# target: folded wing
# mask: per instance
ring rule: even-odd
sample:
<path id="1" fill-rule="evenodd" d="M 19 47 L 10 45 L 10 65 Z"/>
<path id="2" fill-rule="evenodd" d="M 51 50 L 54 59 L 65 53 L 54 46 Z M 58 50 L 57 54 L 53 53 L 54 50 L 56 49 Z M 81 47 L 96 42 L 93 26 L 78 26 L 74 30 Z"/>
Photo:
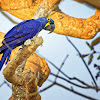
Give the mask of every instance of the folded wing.
<path id="1" fill-rule="evenodd" d="M 30 20 L 24 21 L 20 23 L 14 27 L 4 36 L 4 40 L 2 42 L 3 44 L 0 48 L 0 52 L 4 54 L 3 55 L 0 62 L 0 71 L 7 57 L 7 61 L 6 64 L 8 62 L 12 49 L 18 46 L 23 44 L 27 39 L 31 39 L 32 38 L 40 31 L 41 27 L 41 22 L 40 22 L 36 20 L 32 19 Z"/>

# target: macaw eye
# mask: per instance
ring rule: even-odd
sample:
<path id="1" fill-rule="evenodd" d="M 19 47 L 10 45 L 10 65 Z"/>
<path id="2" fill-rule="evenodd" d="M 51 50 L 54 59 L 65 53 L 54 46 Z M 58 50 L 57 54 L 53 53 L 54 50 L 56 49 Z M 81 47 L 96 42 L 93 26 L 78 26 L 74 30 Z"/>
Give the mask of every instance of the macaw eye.
<path id="1" fill-rule="evenodd" d="M 48 21 L 50 21 L 50 18 L 47 18 Z"/>

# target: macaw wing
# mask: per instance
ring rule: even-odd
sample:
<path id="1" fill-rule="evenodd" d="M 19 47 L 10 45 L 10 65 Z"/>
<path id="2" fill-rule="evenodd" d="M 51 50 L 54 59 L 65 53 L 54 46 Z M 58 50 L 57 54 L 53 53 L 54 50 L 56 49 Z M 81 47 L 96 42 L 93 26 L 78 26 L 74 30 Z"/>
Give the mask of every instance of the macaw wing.
<path id="1" fill-rule="evenodd" d="M 13 48 L 23 44 L 26 40 L 32 38 L 33 37 L 40 31 L 41 27 L 41 22 L 40 22 L 36 20 L 32 19 L 33 20 L 28 20 L 20 23 L 11 29 L 4 37 L 3 44 L 0 48 L 0 52 L 4 54 L 3 55 L 0 62 L 0 71 L 7 57 L 7 61 L 6 64 L 8 62 L 11 52 Z"/>
<path id="2" fill-rule="evenodd" d="M 25 21 L 24 21 L 20 23 L 15 26 L 9 31 L 7 33 L 4 37 L 4 38 L 8 38 L 13 36 L 16 35 L 17 31 L 17 29 L 21 27 L 21 25 L 25 23 Z"/>
<path id="3" fill-rule="evenodd" d="M 41 27 L 41 23 L 39 21 L 32 19 L 33 20 L 28 20 L 20 23 L 11 29 L 4 37 L 5 39 L 4 40 L 7 44 L 9 42 L 17 39 L 25 36 L 29 34 L 33 35 L 31 36 L 33 37 L 34 36 L 40 31 Z M 4 45 L 4 42 L 3 43 Z"/>
<path id="4" fill-rule="evenodd" d="M 32 19 L 33 20 L 28 20 L 20 23 L 14 27 L 6 34 L 4 38 L 6 39 L 3 40 L 3 44 L 0 48 L 0 52 L 1 51 L 8 48 L 7 46 L 8 45 L 9 46 L 14 45 L 12 46 L 18 45 L 22 43 L 28 39 L 31 39 L 33 37 L 40 31 L 41 27 L 41 22 L 40 22 L 36 20 Z M 6 46 L 5 44 L 7 43 L 7 44 Z"/>
<path id="5" fill-rule="evenodd" d="M 30 20 L 24 21 L 20 23 L 11 29 L 4 37 L 6 40 L 6 38 L 17 37 L 15 38 L 21 37 L 27 34 L 32 32 L 32 30 L 36 30 L 37 31 L 33 33 L 36 34 L 36 32 L 40 30 L 41 26 L 41 23 L 39 21 L 32 19 Z"/>

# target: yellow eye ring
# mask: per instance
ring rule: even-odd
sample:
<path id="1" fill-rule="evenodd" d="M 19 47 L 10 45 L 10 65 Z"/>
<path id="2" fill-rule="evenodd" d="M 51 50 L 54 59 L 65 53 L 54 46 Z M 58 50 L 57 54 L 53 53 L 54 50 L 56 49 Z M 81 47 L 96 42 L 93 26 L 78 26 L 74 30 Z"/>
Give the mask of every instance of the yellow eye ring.
<path id="1" fill-rule="evenodd" d="M 50 21 L 50 18 L 47 18 L 48 21 Z"/>

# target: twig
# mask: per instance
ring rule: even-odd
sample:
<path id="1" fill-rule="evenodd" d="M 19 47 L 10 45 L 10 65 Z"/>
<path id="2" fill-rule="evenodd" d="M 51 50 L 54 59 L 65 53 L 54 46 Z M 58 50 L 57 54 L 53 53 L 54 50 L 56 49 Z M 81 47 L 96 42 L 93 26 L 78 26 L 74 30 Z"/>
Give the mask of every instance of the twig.
<path id="1" fill-rule="evenodd" d="M 84 64 L 88 71 L 96 87 L 97 88 L 98 88 L 97 84 L 92 74 L 85 61 L 81 56 L 81 53 L 80 52 L 76 47 L 69 39 L 66 35 L 66 38 L 69 42 L 74 48 L 76 50 Z"/>
<path id="2" fill-rule="evenodd" d="M 5 83 L 3 81 L 0 85 L 1 88 Z"/>
<path id="3" fill-rule="evenodd" d="M 61 64 L 59 69 L 55 77 L 55 82 L 56 80 L 58 75 L 61 70 L 61 69 L 63 66 L 65 62 L 69 55 L 66 55 L 66 56 Z"/>
<path id="4" fill-rule="evenodd" d="M 1 88 L 5 83 L 11 90 L 12 88 L 9 83 L 4 80 L 5 81 L 1 83 L 0 86 Z"/>
<path id="5" fill-rule="evenodd" d="M 72 78 L 67 75 L 61 70 L 60 71 L 61 73 L 67 78 L 71 80 L 75 80 L 84 85 L 88 88 L 91 88 L 99 91 L 100 89 L 98 87 L 94 87 L 89 85 L 81 80 L 75 77 Z M 49 60 L 39 53 L 38 54 L 42 57 L 52 65 L 59 71 L 59 69 L 54 63 Z M 71 83 L 74 84 L 76 83 Z M 51 74 L 52 74 L 52 73 L 51 72 Z M 59 77 L 58 76 L 58 78 L 59 78 Z M 66 80 L 67 80 L 68 79 L 66 79 Z"/>
<path id="6" fill-rule="evenodd" d="M 8 19 L 9 19 L 12 23 L 17 24 L 19 23 L 15 21 L 11 18 L 2 10 L 1 9 L 1 13 Z"/>
<path id="7" fill-rule="evenodd" d="M 47 62 L 48 62 L 52 65 L 59 71 L 59 68 L 52 62 L 39 53 L 38 52 L 39 56 L 43 57 Z M 72 78 L 67 75 L 61 70 L 60 71 L 66 78 L 70 79 Z"/>
<path id="8" fill-rule="evenodd" d="M 8 85 L 8 82 L 4 80 L 4 83 L 11 89 L 13 88 L 11 87 L 9 83 Z"/>
<path id="9" fill-rule="evenodd" d="M 59 78 L 75 86 L 86 89 L 97 89 L 95 87 L 91 86 L 84 82 L 76 78 L 73 78 L 73 79 L 78 81 L 84 85 L 86 86 L 82 86 L 72 82 L 60 76 L 58 76 L 55 74 L 51 72 L 50 75 L 52 75 L 56 77 L 56 75 L 58 79 Z M 98 92 L 100 90 L 98 87 Z"/>
<path id="10" fill-rule="evenodd" d="M 86 98 L 90 100 L 98 100 L 98 99 L 88 96 L 84 94 L 78 92 L 65 86 L 59 83 L 55 82 L 54 84 L 63 88 L 70 91 L 71 92 L 72 92 L 82 97 Z"/>
<path id="11" fill-rule="evenodd" d="M 52 87 L 54 84 L 52 82 L 52 84 L 39 91 L 39 93 L 43 92 L 48 89 Z"/>
<path id="12" fill-rule="evenodd" d="M 100 52 L 93 51 L 92 53 L 84 54 L 81 55 L 82 58 L 86 57 L 90 55 L 96 54 L 100 54 Z M 77 55 L 78 55 L 78 54 L 77 53 Z"/>
<path id="13" fill-rule="evenodd" d="M 78 95 L 88 99 L 91 100 L 99 100 L 92 97 L 86 95 L 78 92 L 74 90 L 71 88 L 69 88 L 57 82 L 51 81 L 51 80 L 49 81 L 53 83 L 52 84 L 43 89 L 39 91 L 39 93 L 43 92 L 51 87 L 55 85 L 59 86 L 65 89 L 66 90 L 67 90 Z"/>
<path id="14" fill-rule="evenodd" d="M 62 77 L 55 74 L 51 72 L 50 75 L 52 75 L 65 81 L 71 84 L 81 88 L 88 88 L 83 86 L 82 86 L 72 82 Z M 56 82 L 56 81 L 55 80 L 55 82 Z"/>

